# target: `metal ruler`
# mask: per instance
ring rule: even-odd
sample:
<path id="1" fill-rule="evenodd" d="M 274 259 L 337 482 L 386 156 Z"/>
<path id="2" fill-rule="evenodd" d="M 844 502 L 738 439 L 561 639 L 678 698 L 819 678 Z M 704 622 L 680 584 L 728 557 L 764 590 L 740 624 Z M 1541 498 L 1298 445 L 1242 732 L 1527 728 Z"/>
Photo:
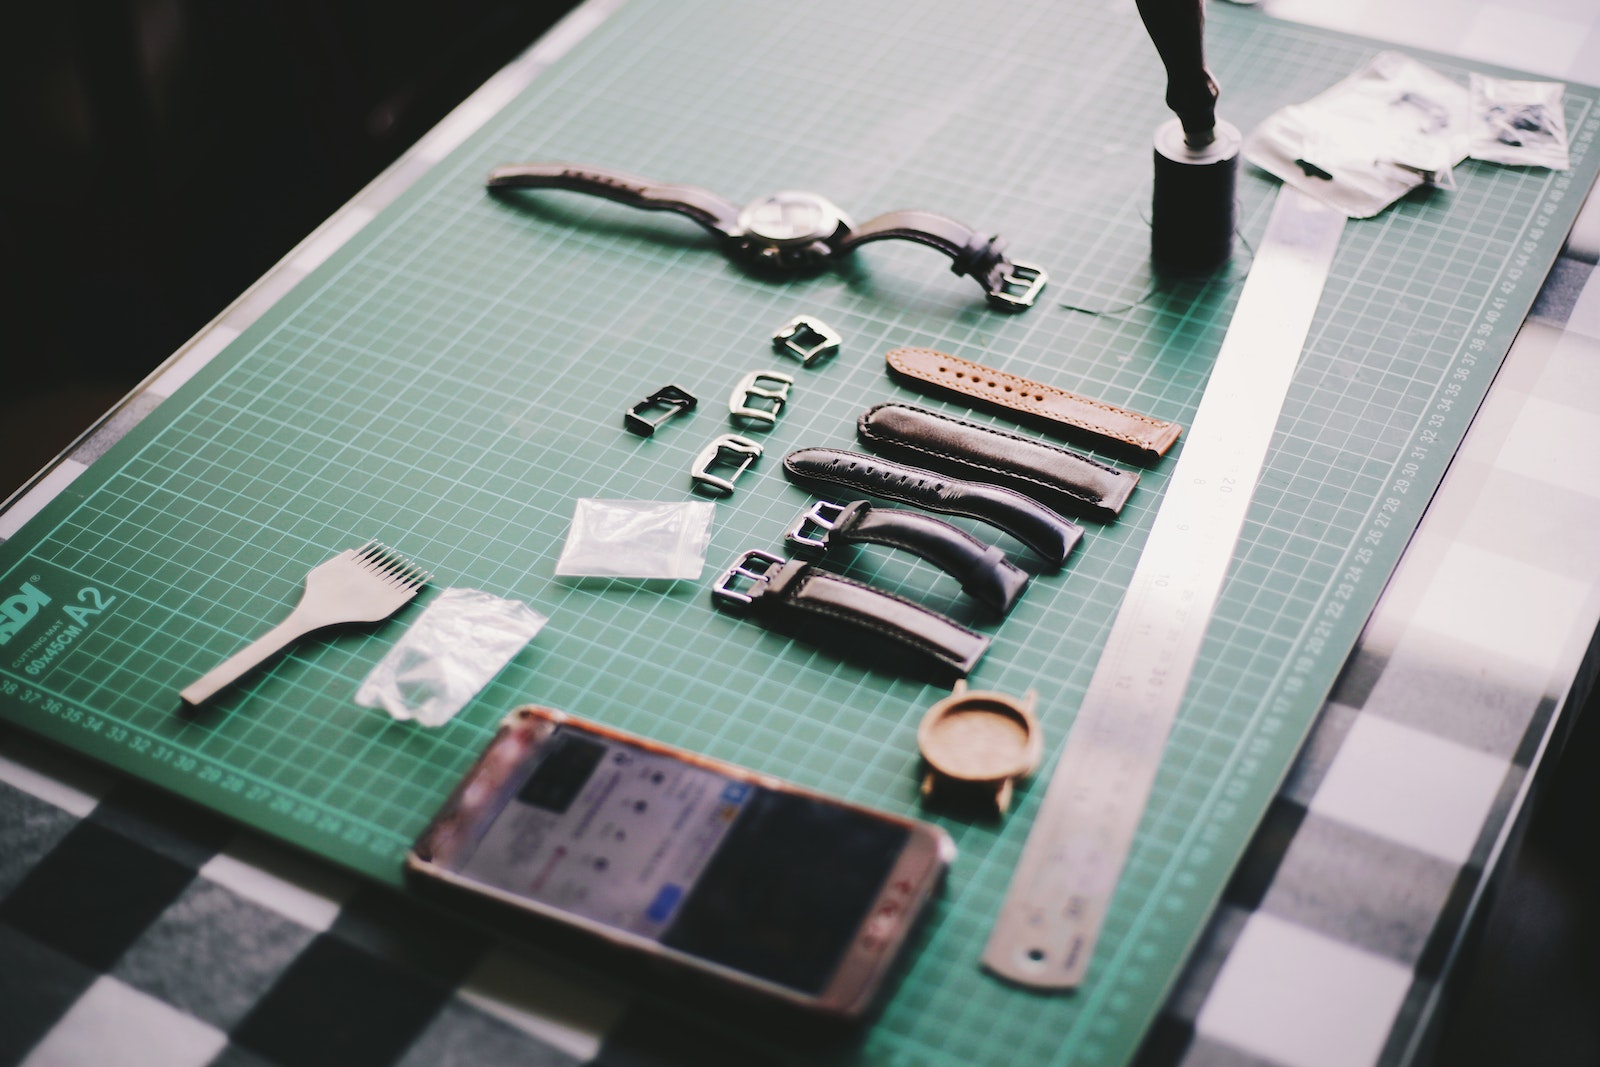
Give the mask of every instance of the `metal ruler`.
<path id="1" fill-rule="evenodd" d="M 1028 839 L 981 960 L 990 971 L 1019 984 L 1046 989 L 1071 989 L 1081 984 L 1178 712 L 1343 229 L 1344 215 L 1286 186 L 1279 193 L 1207 385 L 1147 541 Z"/>

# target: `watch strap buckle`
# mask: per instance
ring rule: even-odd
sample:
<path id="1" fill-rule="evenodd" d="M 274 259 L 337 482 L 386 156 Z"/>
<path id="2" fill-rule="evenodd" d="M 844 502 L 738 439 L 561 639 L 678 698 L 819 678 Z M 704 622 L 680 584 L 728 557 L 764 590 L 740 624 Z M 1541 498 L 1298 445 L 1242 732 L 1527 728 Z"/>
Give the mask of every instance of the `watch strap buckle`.
<path id="1" fill-rule="evenodd" d="M 731 495 L 734 490 L 734 480 L 763 454 L 759 443 L 737 434 L 725 434 L 714 439 L 698 453 L 691 467 L 691 475 L 696 488 L 721 496 Z M 731 471 L 724 475 L 712 473 L 717 467 L 732 467 Z"/>
<path id="2" fill-rule="evenodd" d="M 795 356 L 806 368 L 823 358 L 837 354 L 842 343 L 842 337 L 829 326 L 813 316 L 799 315 L 792 319 L 771 336 L 775 350 Z"/>
<path id="3" fill-rule="evenodd" d="M 660 388 L 628 409 L 625 415 L 625 429 L 640 436 L 650 437 L 659 425 L 677 415 L 693 410 L 698 403 L 697 398 L 686 390 L 674 384 L 669 384 Z M 646 414 L 657 408 L 663 409 L 653 414 Z"/>
<path id="4" fill-rule="evenodd" d="M 828 535 L 835 530 L 850 506 L 837 504 L 826 500 L 819 500 L 793 520 L 785 533 L 786 542 L 795 550 L 797 555 L 818 556 L 826 552 L 828 545 Z"/>
<path id="5" fill-rule="evenodd" d="M 1006 260 L 997 266 L 995 283 L 986 287 L 988 299 L 991 305 L 1001 310 L 1020 311 L 1033 306 L 1036 298 L 1048 282 L 1048 274 L 1042 267 L 1027 262 Z"/>
<path id="6" fill-rule="evenodd" d="M 790 387 L 795 383 L 792 376 L 778 371 L 751 371 L 739 380 L 730 397 L 729 408 L 732 417 L 768 428 L 772 427 L 787 401 Z"/>
<path id="7" fill-rule="evenodd" d="M 772 553 L 753 548 L 743 553 L 726 569 L 722 572 L 713 584 L 712 595 L 714 602 L 725 609 L 737 611 L 748 608 L 760 594 L 771 572 L 785 564 L 786 560 Z M 737 586 L 741 584 L 739 579 L 748 579 L 752 584 L 750 592 L 741 591 Z"/>

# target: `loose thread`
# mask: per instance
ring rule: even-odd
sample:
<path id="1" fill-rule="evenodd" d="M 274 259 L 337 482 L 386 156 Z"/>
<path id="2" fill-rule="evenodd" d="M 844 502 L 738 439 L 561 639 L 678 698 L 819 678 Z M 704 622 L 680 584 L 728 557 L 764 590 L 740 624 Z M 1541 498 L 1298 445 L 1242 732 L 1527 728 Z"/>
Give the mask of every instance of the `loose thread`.
<path id="1" fill-rule="evenodd" d="M 1094 308 L 1062 302 L 1057 305 L 1061 309 L 1097 317 L 1125 314 L 1143 305 L 1160 289 L 1158 285 L 1151 283 L 1138 298 L 1121 306 Z M 1247 253 L 1246 272 L 1255 255 L 1254 247 L 1237 224 L 1232 234 Z M 1236 272 L 1237 263 L 1230 259 L 1229 266 L 1230 277 L 1221 280 L 1229 284 L 1236 284 L 1243 279 Z M 1236 197 L 1234 218 L 1239 220 L 1243 216 L 1242 204 Z M 1188 281 L 1201 281 L 1206 284 L 1219 280 L 1214 277 L 1202 279 L 1195 276 Z M 1141 212 L 1140 217 L 1146 226 L 1150 226 L 1150 220 Z"/>

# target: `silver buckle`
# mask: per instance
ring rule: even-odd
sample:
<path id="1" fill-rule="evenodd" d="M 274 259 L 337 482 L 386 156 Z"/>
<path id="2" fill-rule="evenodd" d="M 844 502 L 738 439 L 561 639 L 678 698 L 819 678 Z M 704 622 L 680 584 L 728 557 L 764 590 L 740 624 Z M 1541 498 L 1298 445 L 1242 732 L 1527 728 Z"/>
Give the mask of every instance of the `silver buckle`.
<path id="1" fill-rule="evenodd" d="M 1048 275 L 1042 267 L 1019 261 L 1010 261 L 1008 270 L 1001 274 L 999 287 L 987 294 L 991 304 L 1004 310 L 1022 310 L 1032 306 L 1038 294 L 1048 282 Z"/>
<path id="2" fill-rule="evenodd" d="M 651 436 L 659 425 L 678 414 L 693 410 L 697 403 L 697 398 L 677 385 L 669 384 L 657 390 L 628 409 L 625 416 L 625 427 L 631 432 L 641 436 Z M 653 417 L 648 417 L 643 413 L 654 407 L 664 407 L 664 411 Z"/>
<path id="3" fill-rule="evenodd" d="M 770 571 L 782 566 L 788 562 L 781 557 L 765 551 L 752 549 L 743 553 L 716 579 L 712 589 L 713 601 L 721 606 L 737 609 L 745 608 L 754 602 L 757 592 L 743 593 L 734 587 L 737 579 L 746 577 L 756 584 L 764 584 Z"/>
<path id="4" fill-rule="evenodd" d="M 731 416 L 769 428 L 774 425 L 777 417 L 787 401 L 789 388 L 795 383 L 792 376 L 777 371 L 752 371 L 741 378 L 730 397 L 729 406 Z M 770 402 L 770 406 L 759 407 L 754 404 L 760 401 Z"/>
<path id="5" fill-rule="evenodd" d="M 800 553 L 813 554 L 825 552 L 827 547 L 827 535 L 836 528 L 839 519 L 847 507 L 820 499 L 810 508 L 799 515 L 785 532 L 786 541 Z M 813 528 L 821 532 L 814 534 L 810 532 Z"/>
<path id="6" fill-rule="evenodd" d="M 697 488 L 719 495 L 730 495 L 734 489 L 733 481 L 762 454 L 762 446 L 756 442 L 740 435 L 726 434 L 714 439 L 697 455 L 691 468 L 691 474 Z M 718 465 L 731 466 L 733 471 L 725 476 L 713 475 L 710 470 Z"/>
<path id="7" fill-rule="evenodd" d="M 801 361 L 802 365 L 808 367 L 817 360 L 837 353 L 842 343 L 842 337 L 819 319 L 808 315 L 798 315 L 771 336 L 775 350 L 793 355 Z"/>

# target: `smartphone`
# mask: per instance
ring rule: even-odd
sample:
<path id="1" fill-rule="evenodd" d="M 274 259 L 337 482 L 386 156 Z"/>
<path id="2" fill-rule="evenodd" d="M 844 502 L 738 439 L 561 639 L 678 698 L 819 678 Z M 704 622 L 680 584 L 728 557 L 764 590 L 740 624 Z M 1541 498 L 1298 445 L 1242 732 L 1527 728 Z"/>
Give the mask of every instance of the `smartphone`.
<path id="1" fill-rule="evenodd" d="M 849 1021 L 868 1015 L 919 917 L 935 896 L 956 850 L 947 832 L 928 824 L 844 803 L 746 769 L 644 740 L 551 709 L 525 705 L 513 712 L 407 856 L 407 874 L 415 881 L 550 924 L 674 970 L 686 969 L 725 987 Z"/>

